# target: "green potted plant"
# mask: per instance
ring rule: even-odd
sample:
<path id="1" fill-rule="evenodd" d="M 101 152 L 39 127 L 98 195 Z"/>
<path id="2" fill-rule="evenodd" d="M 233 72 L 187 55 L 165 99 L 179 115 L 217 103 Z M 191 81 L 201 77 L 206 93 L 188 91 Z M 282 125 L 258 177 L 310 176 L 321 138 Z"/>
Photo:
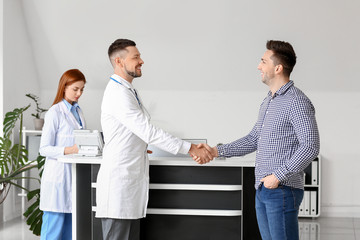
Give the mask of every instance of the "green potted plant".
<path id="1" fill-rule="evenodd" d="M 4 202 L 12 186 L 25 190 L 29 201 L 35 197 L 35 201 L 26 211 L 24 215 L 27 219 L 27 224 L 30 225 L 30 230 L 36 235 L 40 235 L 42 220 L 42 212 L 39 208 L 40 194 L 40 190 L 36 189 L 32 191 L 18 183 L 19 180 L 26 179 L 34 180 L 40 182 L 40 178 L 29 177 L 22 173 L 34 168 L 38 168 L 41 176 L 42 172 L 42 169 L 45 159 L 44 157 L 40 156 L 35 160 L 29 161 L 28 157 L 28 153 L 25 147 L 22 143 L 23 116 L 23 112 L 27 110 L 31 105 L 21 108 L 17 108 L 10 112 L 6 113 L 3 123 L 3 137 L 0 137 L 0 204 Z M 19 121 L 19 143 L 16 144 L 12 142 L 12 137 L 13 131 L 18 121 Z"/>
<path id="2" fill-rule="evenodd" d="M 30 98 L 35 102 L 36 106 L 36 113 L 30 114 L 35 117 L 34 122 L 35 130 L 42 130 L 42 128 L 44 124 L 44 119 L 40 117 L 42 113 L 47 111 L 48 109 L 41 108 L 39 102 L 39 97 L 33 94 L 30 93 L 25 95 Z"/>

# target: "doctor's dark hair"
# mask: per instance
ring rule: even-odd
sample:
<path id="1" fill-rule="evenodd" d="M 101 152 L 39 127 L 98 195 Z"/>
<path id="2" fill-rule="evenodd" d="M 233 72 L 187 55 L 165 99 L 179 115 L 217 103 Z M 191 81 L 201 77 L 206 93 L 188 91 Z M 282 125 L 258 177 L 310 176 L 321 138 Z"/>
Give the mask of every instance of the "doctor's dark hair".
<path id="1" fill-rule="evenodd" d="M 283 66 L 283 72 L 286 77 L 289 77 L 296 63 L 296 58 L 297 58 L 293 48 L 291 44 L 287 42 L 274 40 L 269 40 L 266 45 L 267 49 L 272 51 L 274 53 L 271 57 L 275 65 L 279 65 L 279 64 Z"/>
<path id="2" fill-rule="evenodd" d="M 70 85 L 78 81 L 82 81 L 86 84 L 86 80 L 84 75 L 80 70 L 76 69 L 71 69 L 69 70 L 68 70 L 61 76 L 58 87 L 57 92 L 53 105 L 58 103 L 61 102 L 64 97 L 65 93 L 65 90 L 66 86 Z"/>
<path id="3" fill-rule="evenodd" d="M 108 55 L 110 60 L 111 62 L 111 60 L 115 54 L 122 50 L 126 50 L 126 47 L 132 46 L 136 46 L 136 43 L 134 41 L 127 39 L 117 39 L 117 40 L 113 42 L 110 46 L 108 50 Z"/>

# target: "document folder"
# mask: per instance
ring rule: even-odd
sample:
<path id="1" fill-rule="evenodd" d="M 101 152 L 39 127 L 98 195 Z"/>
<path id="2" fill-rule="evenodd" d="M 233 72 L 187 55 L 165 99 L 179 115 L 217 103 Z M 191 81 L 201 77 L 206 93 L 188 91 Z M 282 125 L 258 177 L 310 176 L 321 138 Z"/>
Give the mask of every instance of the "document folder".
<path id="1" fill-rule="evenodd" d="M 303 198 L 304 204 L 304 215 L 310 215 L 310 191 L 304 191 L 304 200 Z"/>
<path id="2" fill-rule="evenodd" d="M 315 191 L 311 191 L 310 194 L 310 215 L 315 216 L 317 215 L 317 192 Z"/>
<path id="3" fill-rule="evenodd" d="M 311 184 L 314 185 L 318 185 L 318 161 L 313 161 L 311 164 L 311 177 L 312 181 Z"/>

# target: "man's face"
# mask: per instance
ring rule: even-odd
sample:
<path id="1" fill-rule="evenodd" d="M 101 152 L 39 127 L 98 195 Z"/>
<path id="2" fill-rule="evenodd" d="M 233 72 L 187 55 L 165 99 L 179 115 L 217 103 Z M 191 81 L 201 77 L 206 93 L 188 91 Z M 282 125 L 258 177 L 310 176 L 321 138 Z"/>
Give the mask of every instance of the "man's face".
<path id="1" fill-rule="evenodd" d="M 259 63 L 258 68 L 260 70 L 262 79 L 262 82 L 268 85 L 269 85 L 271 81 L 275 76 L 275 66 L 273 61 L 270 57 L 274 54 L 273 53 L 271 50 L 267 50 L 264 54 L 262 58 L 261 57 L 261 62 Z"/>
<path id="2" fill-rule="evenodd" d="M 145 63 L 144 62 L 141 58 L 140 56 L 140 52 L 138 50 L 135 46 L 130 46 L 126 48 L 128 52 L 124 60 L 124 67 L 125 73 L 126 73 L 134 78 L 142 76 L 141 66 Z"/>

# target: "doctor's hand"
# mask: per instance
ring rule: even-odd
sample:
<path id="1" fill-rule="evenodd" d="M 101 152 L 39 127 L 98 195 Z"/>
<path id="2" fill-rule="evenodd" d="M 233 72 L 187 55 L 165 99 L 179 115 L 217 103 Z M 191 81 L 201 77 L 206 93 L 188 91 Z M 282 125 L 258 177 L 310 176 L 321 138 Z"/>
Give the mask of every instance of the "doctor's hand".
<path id="1" fill-rule="evenodd" d="M 191 147 L 189 151 L 190 156 L 194 159 L 197 163 L 202 164 L 209 162 L 213 159 L 213 157 L 211 153 L 205 148 L 198 148 L 197 145 L 193 144 L 191 144 Z"/>
<path id="2" fill-rule="evenodd" d="M 79 152 L 79 150 L 76 144 L 72 145 L 74 146 L 69 147 L 65 147 L 64 151 L 64 155 L 73 154 L 75 154 Z"/>
<path id="3" fill-rule="evenodd" d="M 218 157 L 218 151 L 216 147 L 215 145 L 215 147 L 211 147 L 207 144 L 206 144 L 200 143 L 202 144 L 198 144 L 197 147 L 199 149 L 206 149 L 212 156 L 212 158 L 217 157 Z M 193 156 L 192 156 L 194 161 L 200 161 L 200 157 L 195 155 Z"/>
<path id="4" fill-rule="evenodd" d="M 260 182 L 263 182 L 265 188 L 271 189 L 275 189 L 279 186 L 280 182 L 274 174 L 270 174 L 272 175 L 269 175 L 261 179 Z"/>
<path id="5" fill-rule="evenodd" d="M 216 146 L 212 147 L 205 143 L 206 144 L 202 143 L 200 145 L 199 143 L 197 147 L 200 148 L 205 148 L 211 153 L 213 157 L 217 157 L 219 156 L 217 147 Z"/>

